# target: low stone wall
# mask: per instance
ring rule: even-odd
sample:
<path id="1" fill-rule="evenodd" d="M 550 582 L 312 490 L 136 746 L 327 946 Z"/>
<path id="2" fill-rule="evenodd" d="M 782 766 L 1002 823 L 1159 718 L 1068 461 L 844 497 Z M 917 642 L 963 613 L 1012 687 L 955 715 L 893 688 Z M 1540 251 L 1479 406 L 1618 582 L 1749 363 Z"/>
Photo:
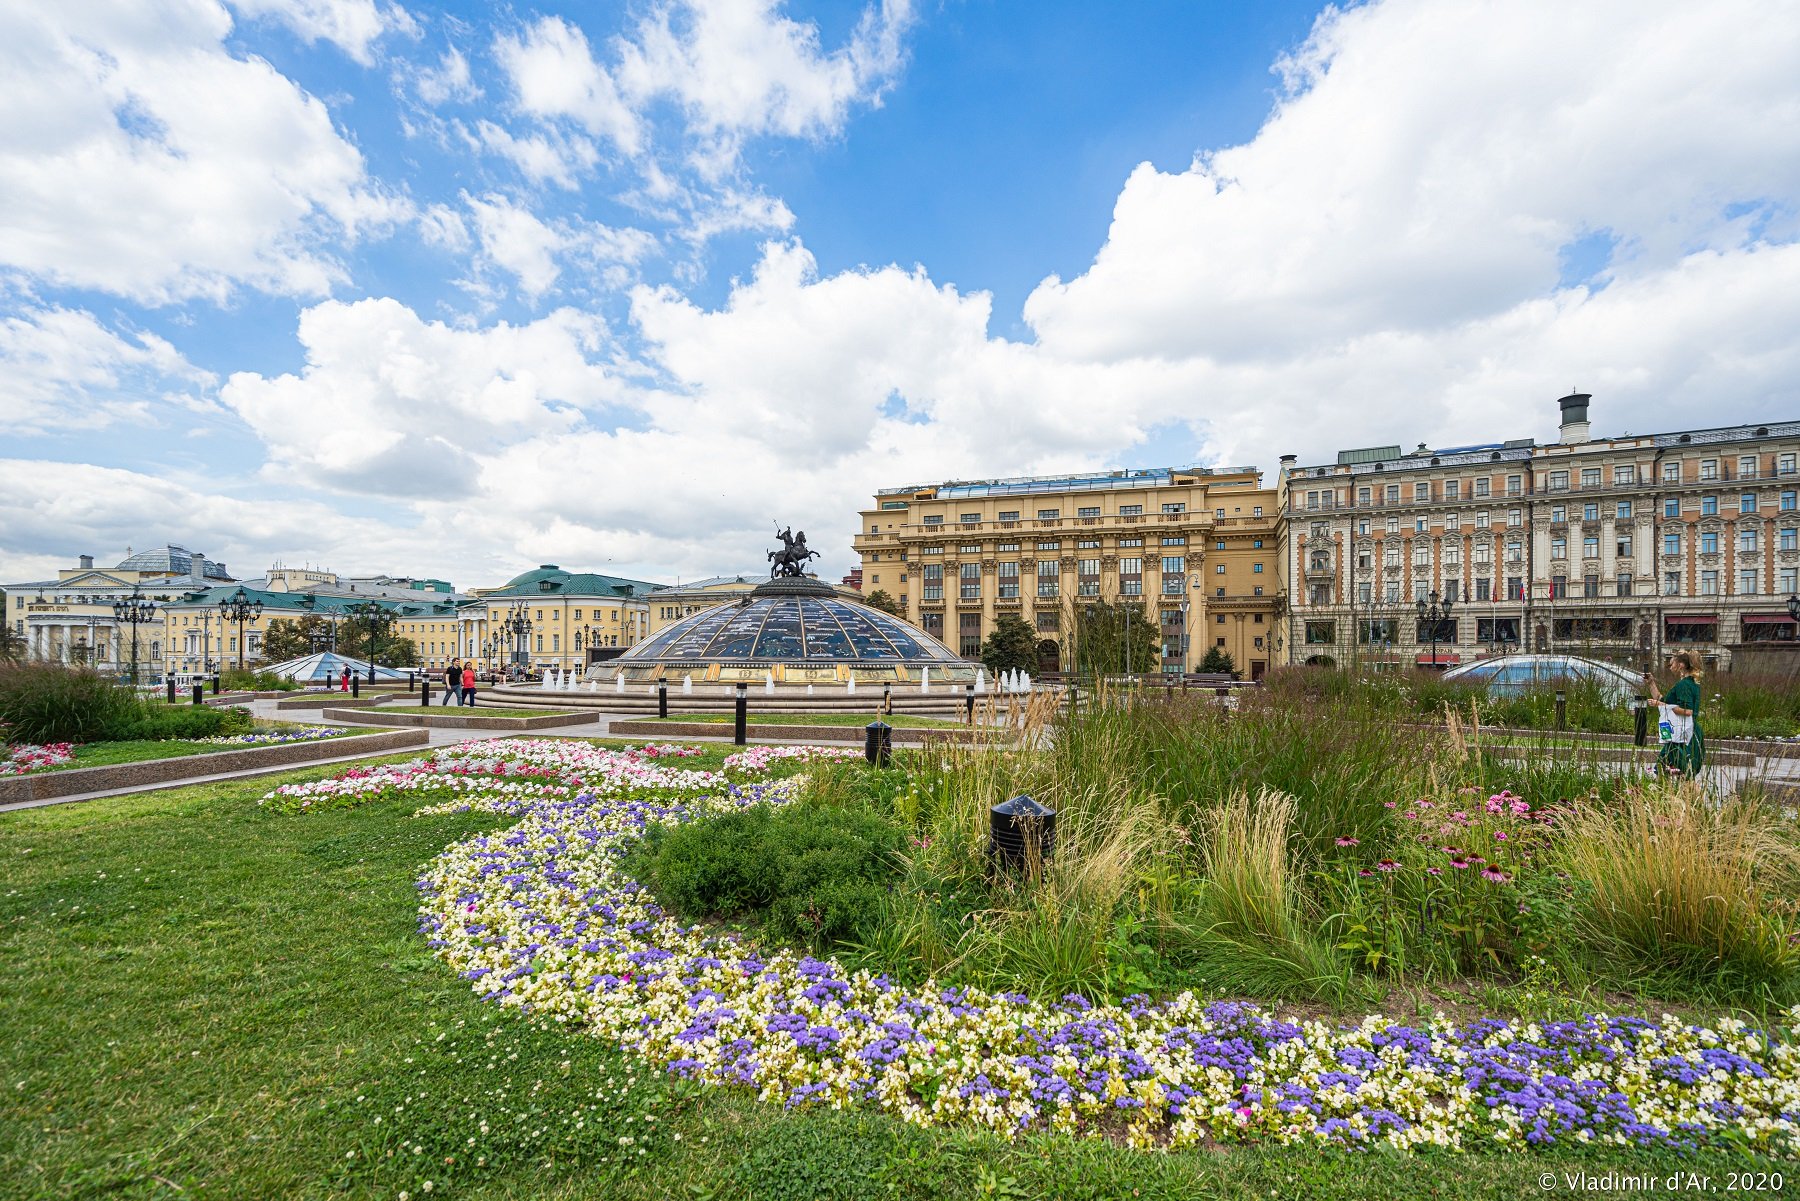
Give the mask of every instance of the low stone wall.
<path id="1" fill-rule="evenodd" d="M 430 737 L 426 732 L 408 730 L 254 747 L 173 758 L 29 774 L 21 776 L 0 778 L 0 807 L 56 797 L 158 784 L 176 785 L 194 778 L 229 772 L 282 767 L 347 756 L 404 750 L 427 745 Z"/>
<path id="2" fill-rule="evenodd" d="M 615 720 L 607 727 L 612 735 L 670 738 L 708 737 L 713 738 L 731 738 L 735 730 L 731 723 Z M 797 742 L 846 742 L 862 744 L 866 735 L 863 726 L 817 726 L 750 723 L 745 729 L 748 738 Z M 979 740 L 1011 741 L 1005 731 L 987 729 L 908 727 L 891 727 L 891 739 L 894 744 L 924 745 L 929 742 L 969 742 Z"/>
<path id="3" fill-rule="evenodd" d="M 325 709 L 322 715 L 328 721 L 345 721 L 355 723 L 453 729 L 469 729 L 521 731 L 591 723 L 595 719 L 591 713 L 557 713 L 528 717 L 477 716 L 459 712 L 453 707 L 446 707 L 443 714 L 385 712 L 379 709 L 360 711 L 341 708 Z"/>
<path id="4" fill-rule="evenodd" d="M 1483 747 L 1486 752 L 1505 759 L 1521 760 L 1544 754 L 1548 749 L 1560 753 L 1575 753 L 1589 763 L 1640 763 L 1647 767 L 1656 762 L 1658 751 L 1654 745 L 1638 748 L 1627 742 L 1623 745 L 1606 745 L 1590 744 L 1575 748 L 1560 747 L 1550 748 L 1516 745 Z M 1758 761 L 1755 755 L 1739 750 L 1718 750 L 1708 744 L 1704 760 L 1707 767 L 1755 767 Z"/>

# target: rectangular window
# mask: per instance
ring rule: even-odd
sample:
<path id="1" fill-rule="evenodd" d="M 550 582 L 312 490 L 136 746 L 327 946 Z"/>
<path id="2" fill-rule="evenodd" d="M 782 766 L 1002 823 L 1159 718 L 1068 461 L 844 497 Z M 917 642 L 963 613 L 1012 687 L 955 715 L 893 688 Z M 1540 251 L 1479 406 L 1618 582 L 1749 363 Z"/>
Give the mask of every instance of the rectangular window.
<path id="1" fill-rule="evenodd" d="M 1663 464 L 1662 477 L 1664 483 L 1680 483 L 1682 476 L 1682 466 L 1680 461 L 1667 461 Z"/>
<path id="2" fill-rule="evenodd" d="M 1263 516 L 1263 506 L 1253 506 L 1253 516 L 1259 518 Z"/>
<path id="3" fill-rule="evenodd" d="M 1586 521 L 1598 520 L 1599 505 L 1595 503 L 1588 503 L 1583 506 L 1583 519 Z"/>
<path id="4" fill-rule="evenodd" d="M 1793 595 L 1800 591 L 1800 568 L 1780 568 L 1778 575 L 1778 591 L 1784 594 Z"/>
<path id="5" fill-rule="evenodd" d="M 1739 552 L 1755 553 L 1758 549 L 1758 532 L 1754 529 L 1744 529 L 1739 532 L 1738 548 Z"/>
<path id="6" fill-rule="evenodd" d="M 1460 529 L 1460 515 L 1453 512 L 1445 515 L 1444 522 L 1446 530 L 1455 531 Z"/>
<path id="7" fill-rule="evenodd" d="M 1679 555 L 1681 551 L 1681 536 L 1679 532 L 1666 532 L 1663 537 L 1663 554 L 1668 555 Z"/>
<path id="8" fill-rule="evenodd" d="M 1400 497 L 1400 490 L 1399 485 L 1395 484 L 1386 486 L 1385 493 L 1385 499 L 1387 504 L 1398 504 Z"/>
<path id="9" fill-rule="evenodd" d="M 1506 600 L 1523 600 L 1523 581 L 1521 576 L 1508 576 L 1506 587 L 1507 591 Z"/>
<path id="10" fill-rule="evenodd" d="M 1398 619 L 1375 619 L 1359 621 L 1358 640 L 1361 645 L 1391 645 L 1398 640 Z"/>
<path id="11" fill-rule="evenodd" d="M 966 512 L 959 515 L 959 522 L 962 524 L 978 524 L 980 520 L 980 514 L 977 512 Z"/>
<path id="12" fill-rule="evenodd" d="M 1041 521 L 1058 520 L 1060 513 L 1059 509 L 1052 508 L 1050 509 L 1041 509 L 1037 511 L 1037 519 Z"/>
<path id="13" fill-rule="evenodd" d="M 1165 547 L 1176 546 L 1183 546 L 1187 545 L 1187 538 L 1184 536 L 1177 535 L 1173 536 L 1165 536 L 1160 539 L 1160 544 Z"/>
<path id="14" fill-rule="evenodd" d="M 1460 499 L 1461 484 L 1460 480 L 1445 480 L 1444 485 L 1444 498 L 1449 501 L 1454 501 Z"/>
<path id="15" fill-rule="evenodd" d="M 1719 534 L 1715 531 L 1707 531 L 1700 534 L 1700 554 L 1717 554 L 1719 550 Z"/>
<path id="16" fill-rule="evenodd" d="M 1427 518 L 1422 516 L 1415 518 L 1414 531 L 1418 533 L 1423 533 L 1427 532 L 1429 527 Z"/>
<path id="17" fill-rule="evenodd" d="M 1491 515 L 1489 511 L 1483 510 L 1477 512 L 1475 522 L 1476 528 L 1481 529 L 1491 528 Z"/>
<path id="18" fill-rule="evenodd" d="M 1550 508 L 1549 519 L 1552 524 L 1565 524 L 1567 520 L 1567 516 L 1566 507 L 1562 505 L 1555 505 Z"/>
<path id="19" fill-rule="evenodd" d="M 1793 490 L 1781 492 L 1779 505 L 1780 511 L 1794 511 L 1800 502 L 1800 494 Z"/>
<path id="20" fill-rule="evenodd" d="M 1704 596 L 1715 596 L 1719 594 L 1719 572 L 1715 570 L 1705 570 L 1701 572 L 1700 594 Z"/>
<path id="21" fill-rule="evenodd" d="M 1177 514 L 1186 512 L 1186 504 L 1183 502 L 1166 502 L 1161 505 L 1161 512 L 1165 514 Z"/>
<path id="22" fill-rule="evenodd" d="M 1120 590 L 1123 595 L 1137 596 L 1142 594 L 1142 579 L 1143 559 L 1139 557 L 1124 557 L 1119 560 Z"/>
<path id="23" fill-rule="evenodd" d="M 544 637 L 541 633 L 535 636 L 536 645 L 535 649 L 539 652 L 544 651 Z"/>
<path id="24" fill-rule="evenodd" d="M 1742 493 L 1740 497 L 1740 505 L 1739 510 L 1740 514 L 1755 514 L 1758 508 L 1757 498 L 1754 493 Z"/>
<path id="25" fill-rule="evenodd" d="M 1100 539 L 1096 538 L 1082 538 L 1076 540 L 1076 547 L 1078 550 L 1085 549 L 1099 549 L 1101 545 Z"/>
<path id="26" fill-rule="evenodd" d="M 1388 516 L 1385 521 L 1385 531 L 1390 534 L 1398 532 L 1398 518 L 1394 516 Z"/>
<path id="27" fill-rule="evenodd" d="M 1078 508 L 1077 513 L 1078 517 L 1083 519 L 1092 518 L 1098 518 L 1101 514 L 1099 506 L 1085 506 Z"/>
<path id="28" fill-rule="evenodd" d="M 1130 505 L 1120 505 L 1118 514 L 1122 517 L 1133 517 L 1142 516 L 1144 507 L 1140 504 L 1134 504 Z"/>
<path id="29" fill-rule="evenodd" d="M 1477 643 L 1517 643 L 1519 639 L 1519 618 L 1514 617 L 1506 618 L 1478 618 L 1476 638 Z"/>
<path id="30" fill-rule="evenodd" d="M 1633 466 L 1615 466 L 1613 470 L 1613 481 L 1615 485 L 1628 485 L 1635 482 L 1635 470 Z"/>
<path id="31" fill-rule="evenodd" d="M 1552 490 L 1567 490 L 1569 481 L 1569 473 L 1565 470 L 1559 470 L 1548 473 L 1547 487 Z"/>
<path id="32" fill-rule="evenodd" d="M 1021 545 L 1017 542 L 1003 542 L 996 545 L 996 549 L 997 553 L 1011 553 L 1015 554 L 1019 552 Z"/>
<path id="33" fill-rule="evenodd" d="M 1002 599 L 1016 599 L 1020 597 L 1020 589 L 1019 566 L 1018 562 L 1004 561 L 998 564 L 997 577 L 998 597 Z"/>
<path id="34" fill-rule="evenodd" d="M 964 554 L 979 554 L 983 548 L 980 544 L 959 544 L 958 549 L 959 553 Z"/>
<path id="35" fill-rule="evenodd" d="M 1757 479 L 1759 463 L 1756 455 L 1743 455 L 1738 457 L 1738 478 L 1743 479 Z"/>
<path id="36" fill-rule="evenodd" d="M 1701 513 L 1706 516 L 1717 515 L 1719 510 L 1718 501 L 1718 497 L 1709 495 L 1702 498 L 1701 503 Z"/>
<path id="37" fill-rule="evenodd" d="M 1628 597 L 1633 595 L 1634 587 L 1634 579 L 1631 572 L 1619 572 L 1617 579 L 1617 595 L 1621 597 Z"/>
<path id="38" fill-rule="evenodd" d="M 1567 575 L 1557 574 L 1551 577 L 1549 597 L 1553 599 L 1566 598 L 1568 594 Z"/>
<path id="39" fill-rule="evenodd" d="M 1717 459 L 1701 460 L 1699 478 L 1703 481 L 1717 480 L 1719 476 Z"/>
<path id="40" fill-rule="evenodd" d="M 928 564 L 923 566 L 923 584 L 922 599 L 926 601 L 941 601 L 943 597 L 943 573 L 944 569 L 942 564 Z"/>
<path id="41" fill-rule="evenodd" d="M 1060 541 L 1041 541 L 1036 543 L 1036 550 L 1040 552 L 1054 552 L 1059 551 L 1061 546 Z"/>
<path id="42" fill-rule="evenodd" d="M 1037 596 L 1042 597 L 1056 597 L 1059 593 L 1059 562 L 1040 560 L 1037 564 Z"/>
<path id="43" fill-rule="evenodd" d="M 1473 495 L 1478 498 L 1488 497 L 1490 494 L 1490 479 L 1486 477 L 1478 477 L 1474 482 L 1473 491 Z"/>
<path id="44" fill-rule="evenodd" d="M 1053 610 L 1048 611 L 1041 611 L 1036 614 L 1036 628 L 1041 633 L 1056 633 L 1059 629 L 1059 613 Z"/>
<path id="45" fill-rule="evenodd" d="M 1600 583 L 1598 575 L 1586 575 L 1583 579 L 1583 597 L 1588 598 L 1598 598 L 1600 594 Z"/>
<path id="46" fill-rule="evenodd" d="M 1581 472 L 1580 479 L 1582 488 L 1595 488 L 1601 486 L 1601 472 L 1599 468 L 1584 468 Z"/>
<path id="47" fill-rule="evenodd" d="M 1664 518 L 1678 519 L 1680 515 L 1680 502 L 1678 498 L 1671 497 L 1664 500 L 1663 512 Z"/>
<path id="48" fill-rule="evenodd" d="M 1675 596 L 1680 594 L 1680 574 L 1676 572 L 1664 572 L 1663 577 L 1663 596 Z"/>
<path id="49" fill-rule="evenodd" d="M 1626 534 L 1618 537 L 1616 541 L 1616 557 L 1628 559 L 1633 556 L 1633 535 Z"/>
<path id="50" fill-rule="evenodd" d="M 965 563 L 960 565 L 959 580 L 959 595 L 962 600 L 980 599 L 980 565 L 976 563 Z"/>
<path id="51" fill-rule="evenodd" d="M 925 515 L 922 520 L 924 525 L 929 526 L 941 525 L 943 521 L 942 515 Z"/>
<path id="52" fill-rule="evenodd" d="M 1304 635 L 1306 645 L 1334 645 L 1336 641 L 1335 632 L 1335 622 L 1328 620 L 1315 620 L 1305 622 Z"/>
<path id="53" fill-rule="evenodd" d="M 1431 561 L 1431 549 L 1428 539 L 1417 539 L 1413 545 L 1412 561 L 1415 568 L 1429 568 Z"/>
<path id="54" fill-rule="evenodd" d="M 940 611 L 930 611 L 923 614 L 922 626 L 926 633 L 935 638 L 942 640 L 944 635 L 944 614 Z"/>
<path id="55" fill-rule="evenodd" d="M 1753 569 L 1739 571 L 1739 577 L 1738 594 L 1743 595 L 1756 595 L 1758 591 L 1758 572 Z"/>
<path id="56" fill-rule="evenodd" d="M 1562 536 L 1555 536 L 1550 539 L 1550 557 L 1554 560 L 1567 559 L 1567 539 Z"/>
<path id="57" fill-rule="evenodd" d="M 1260 574 L 1264 572 L 1264 564 L 1259 562 L 1253 564 L 1252 569 L 1253 574 Z"/>
<path id="58" fill-rule="evenodd" d="M 1357 590 L 1357 603 L 1364 605 L 1370 605 L 1372 597 L 1372 583 L 1365 581 L 1358 583 Z"/>
<path id="59" fill-rule="evenodd" d="M 1020 515 L 1019 511 L 1000 511 L 997 516 L 999 521 L 1003 523 L 1016 523 L 1019 519 Z"/>
<path id="60" fill-rule="evenodd" d="M 959 651 L 966 658 L 979 658 L 981 645 L 981 615 L 977 613 L 965 613 L 959 614 Z"/>
<path id="61" fill-rule="evenodd" d="M 1100 560 L 1096 558 L 1077 559 L 1077 596 L 1096 597 L 1100 594 Z"/>
<path id="62" fill-rule="evenodd" d="M 1629 520 L 1632 516 L 1632 502 L 1627 500 L 1617 502 L 1616 506 L 1615 517 L 1618 520 Z"/>
<path id="63" fill-rule="evenodd" d="M 1597 559 L 1599 555 L 1599 539 L 1597 535 L 1588 535 L 1583 537 L 1583 554 L 1585 559 Z"/>
<path id="64" fill-rule="evenodd" d="M 1513 508 L 1508 511 L 1508 526 L 1515 528 L 1523 526 L 1523 510 L 1518 508 Z"/>
<path id="65" fill-rule="evenodd" d="M 1779 530 L 1778 537 L 1778 546 L 1780 550 L 1789 551 L 1800 550 L 1800 528 L 1794 527 L 1784 527 Z"/>
<path id="66" fill-rule="evenodd" d="M 1509 475 L 1507 478 L 1506 489 L 1507 495 L 1512 496 L 1518 496 L 1523 494 L 1522 475 Z"/>
<path id="67" fill-rule="evenodd" d="M 1430 482 L 1421 481 L 1414 484 L 1414 494 L 1413 499 L 1417 502 L 1430 500 L 1432 495 Z"/>
<path id="68" fill-rule="evenodd" d="M 1121 549 L 1130 548 L 1139 548 L 1143 546 L 1143 542 L 1142 538 L 1119 538 L 1118 545 Z"/>

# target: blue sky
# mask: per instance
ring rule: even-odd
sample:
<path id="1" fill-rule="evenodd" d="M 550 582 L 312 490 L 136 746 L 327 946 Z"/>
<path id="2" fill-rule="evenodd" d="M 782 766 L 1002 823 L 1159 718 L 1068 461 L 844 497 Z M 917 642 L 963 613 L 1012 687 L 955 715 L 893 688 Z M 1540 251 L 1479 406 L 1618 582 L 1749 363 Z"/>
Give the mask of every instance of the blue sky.
<path id="1" fill-rule="evenodd" d="M 1176 462 L 1273 467 L 1280 453 L 1325 459 L 1344 446 L 1550 435 L 1557 396 L 1573 384 L 1593 392 L 1599 433 L 1797 417 L 1800 135 L 1793 127 L 1800 14 L 1772 0 L 1682 3 L 1399 0 L 1333 9 L 1291 3 L 777 3 L 773 0 L 638 0 L 624 4 L 436 5 L 367 0 L 98 0 L 81 6 L 0 5 L 0 473 L 0 579 L 32 578 L 87 554 L 174 540 L 254 573 L 278 559 L 490 583 L 540 561 L 668 580 L 753 567 L 772 517 L 809 528 L 830 572 L 846 570 L 856 511 L 877 487 L 919 480 Z"/>

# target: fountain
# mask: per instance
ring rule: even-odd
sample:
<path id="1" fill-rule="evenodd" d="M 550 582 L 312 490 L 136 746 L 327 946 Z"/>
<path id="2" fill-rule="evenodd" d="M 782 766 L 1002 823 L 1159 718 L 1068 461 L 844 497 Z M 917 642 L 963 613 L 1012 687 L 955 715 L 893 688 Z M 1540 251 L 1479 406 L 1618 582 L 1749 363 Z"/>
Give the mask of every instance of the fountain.
<path id="1" fill-rule="evenodd" d="M 854 695 L 856 688 L 856 681 L 853 675 L 847 680 L 846 687 L 846 692 L 850 695 Z"/>
<path id="2" fill-rule="evenodd" d="M 976 674 L 974 686 L 974 691 L 976 695 L 985 695 L 987 690 L 986 672 L 984 668 L 978 668 Z"/>
<path id="3" fill-rule="evenodd" d="M 764 687 L 765 694 L 771 696 L 775 695 L 775 681 L 771 670 L 766 673 Z"/>
<path id="4" fill-rule="evenodd" d="M 617 694 L 624 694 L 626 690 L 626 684 L 624 674 L 622 670 L 616 677 L 616 686 L 615 690 Z"/>
<path id="5" fill-rule="evenodd" d="M 921 672 L 921 684 L 920 689 L 921 693 L 929 693 L 930 687 L 930 667 L 927 665 L 922 667 Z"/>
<path id="6" fill-rule="evenodd" d="M 814 694 L 814 686 L 810 681 L 806 686 L 806 697 L 811 698 Z"/>
<path id="7" fill-rule="evenodd" d="M 689 675 L 684 675 L 682 685 L 682 693 L 685 695 L 691 695 L 693 691 L 693 684 L 691 674 Z"/>

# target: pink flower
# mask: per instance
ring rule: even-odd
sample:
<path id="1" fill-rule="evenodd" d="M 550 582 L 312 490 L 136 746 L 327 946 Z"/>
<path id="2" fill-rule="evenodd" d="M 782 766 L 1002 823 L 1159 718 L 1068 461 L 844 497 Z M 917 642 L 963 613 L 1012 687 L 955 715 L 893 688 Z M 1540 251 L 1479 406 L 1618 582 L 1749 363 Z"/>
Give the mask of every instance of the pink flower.
<path id="1" fill-rule="evenodd" d="M 1392 801 L 1384 802 L 1384 807 L 1391 809 L 1396 808 L 1396 802 Z"/>
<path id="2" fill-rule="evenodd" d="M 1457 869 L 1464 869 L 1470 866 L 1470 860 L 1458 856 L 1450 859 L 1450 866 Z"/>
<path id="3" fill-rule="evenodd" d="M 1358 876 L 1364 878 L 1368 878 L 1373 877 L 1374 873 L 1370 870 L 1365 868 L 1366 869 L 1359 869 Z"/>
<path id="4" fill-rule="evenodd" d="M 1497 841 L 1505 841 L 1508 839 L 1508 835 L 1503 831 L 1496 831 L 1494 836 Z"/>
<path id="5" fill-rule="evenodd" d="M 1335 841 L 1337 846 L 1342 847 L 1350 847 L 1359 845 L 1360 840 L 1354 837 L 1348 836 L 1338 836 Z"/>
<path id="6" fill-rule="evenodd" d="M 1441 876 L 1442 872 L 1441 868 L 1434 866 L 1430 866 L 1425 869 L 1428 874 L 1435 876 Z"/>
<path id="7" fill-rule="evenodd" d="M 1376 866 L 1377 870 L 1384 872 L 1392 872 L 1398 870 L 1400 865 L 1397 861 L 1386 858 L 1379 860 Z"/>
<path id="8" fill-rule="evenodd" d="M 1483 878 L 1496 883 L 1508 883 L 1512 878 L 1511 874 L 1494 866 L 1490 865 L 1482 869 L 1481 874 Z"/>

